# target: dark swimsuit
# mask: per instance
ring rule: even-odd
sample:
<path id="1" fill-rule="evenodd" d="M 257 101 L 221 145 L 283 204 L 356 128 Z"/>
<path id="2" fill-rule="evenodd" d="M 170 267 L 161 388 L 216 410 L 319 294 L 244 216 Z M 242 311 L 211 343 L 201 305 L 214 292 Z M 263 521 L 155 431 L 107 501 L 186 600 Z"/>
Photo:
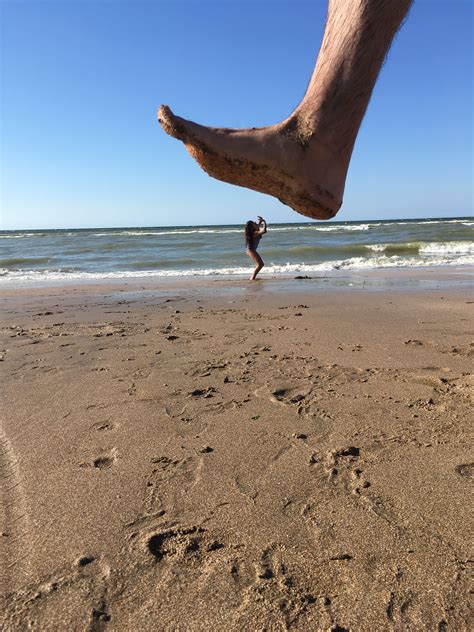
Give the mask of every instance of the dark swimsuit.
<path id="1" fill-rule="evenodd" d="M 256 251 L 260 242 L 261 238 L 261 235 L 258 235 L 253 238 L 253 240 L 252 245 L 247 247 L 247 249 L 252 251 Z"/>

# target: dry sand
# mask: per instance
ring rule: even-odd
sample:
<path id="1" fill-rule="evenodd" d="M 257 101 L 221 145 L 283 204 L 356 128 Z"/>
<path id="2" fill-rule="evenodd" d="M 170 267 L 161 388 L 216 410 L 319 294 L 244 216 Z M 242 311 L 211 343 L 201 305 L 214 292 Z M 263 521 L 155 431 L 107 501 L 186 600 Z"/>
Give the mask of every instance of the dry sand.
<path id="1" fill-rule="evenodd" d="M 469 503 L 474 467 L 469 426 L 472 419 L 472 299 L 456 291 L 293 291 L 289 294 L 239 282 L 227 291 L 223 285 L 168 285 L 165 289 L 124 286 L 72 287 L 3 292 L 0 353 L 2 376 L 2 545 L 5 630 L 176 631 L 365 631 L 406 630 L 461 631 L 470 629 L 468 598 L 469 535 L 472 522 Z"/>

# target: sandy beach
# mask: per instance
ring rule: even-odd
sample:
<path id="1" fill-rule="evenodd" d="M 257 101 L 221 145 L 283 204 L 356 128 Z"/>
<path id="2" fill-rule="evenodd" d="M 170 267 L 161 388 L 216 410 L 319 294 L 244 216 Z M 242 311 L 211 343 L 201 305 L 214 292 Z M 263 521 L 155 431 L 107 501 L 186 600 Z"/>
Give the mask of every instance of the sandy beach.
<path id="1" fill-rule="evenodd" d="M 473 295 L 462 288 L 367 290 L 349 287 L 311 290 L 302 282 L 287 293 L 268 282 L 235 282 L 75 285 L 2 291 L 0 364 L 2 387 L 2 577 L 5 630 L 248 631 L 466 631 L 473 628 L 468 603 L 469 544 L 472 522 L 469 504 L 473 474 L 472 427 Z"/>

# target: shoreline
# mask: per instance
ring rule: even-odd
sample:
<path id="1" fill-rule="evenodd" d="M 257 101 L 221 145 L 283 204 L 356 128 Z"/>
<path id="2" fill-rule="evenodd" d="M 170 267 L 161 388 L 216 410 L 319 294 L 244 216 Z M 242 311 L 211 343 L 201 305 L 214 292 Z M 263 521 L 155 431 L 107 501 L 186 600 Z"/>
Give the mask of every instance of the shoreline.
<path id="1" fill-rule="evenodd" d="M 388 268 L 360 271 L 343 270 L 319 274 L 277 275 L 267 276 L 261 273 L 255 285 L 267 285 L 278 291 L 303 291 L 336 290 L 346 287 L 354 287 L 384 291 L 388 289 L 412 289 L 421 291 L 427 287 L 434 289 L 445 285 L 463 287 L 474 286 L 474 265 L 450 266 L 408 268 Z M 133 286 L 140 286 L 147 289 L 166 290 L 173 287 L 182 288 L 204 289 L 219 286 L 229 288 L 246 287 L 249 281 L 247 275 L 197 275 L 180 277 L 123 277 L 113 278 L 31 281 L 19 283 L 14 280 L 0 280 L 0 296 L 13 296 L 50 288 L 58 289 L 91 288 Z"/>

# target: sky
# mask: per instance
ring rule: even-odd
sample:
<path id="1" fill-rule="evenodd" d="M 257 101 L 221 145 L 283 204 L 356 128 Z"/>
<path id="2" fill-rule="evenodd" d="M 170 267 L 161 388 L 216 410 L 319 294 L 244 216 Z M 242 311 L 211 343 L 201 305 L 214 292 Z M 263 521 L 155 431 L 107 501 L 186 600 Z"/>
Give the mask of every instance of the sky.
<path id="1" fill-rule="evenodd" d="M 198 167 L 180 143 L 164 134 L 156 120 L 156 108 L 162 103 L 170 105 L 175 113 L 206 125 L 231 127 L 259 127 L 285 119 L 304 95 L 322 39 L 327 7 L 326 0 L 123 0 L 0 0 L 1 46 L 1 194 L 0 229 L 187 225 L 240 223 L 261 214 L 271 223 L 307 220 L 269 196 L 211 179 Z M 349 171 L 343 205 L 336 221 L 471 215 L 473 211 L 472 168 L 473 6 L 472 0 L 417 0 L 394 42 L 383 67 L 358 136 Z"/>

